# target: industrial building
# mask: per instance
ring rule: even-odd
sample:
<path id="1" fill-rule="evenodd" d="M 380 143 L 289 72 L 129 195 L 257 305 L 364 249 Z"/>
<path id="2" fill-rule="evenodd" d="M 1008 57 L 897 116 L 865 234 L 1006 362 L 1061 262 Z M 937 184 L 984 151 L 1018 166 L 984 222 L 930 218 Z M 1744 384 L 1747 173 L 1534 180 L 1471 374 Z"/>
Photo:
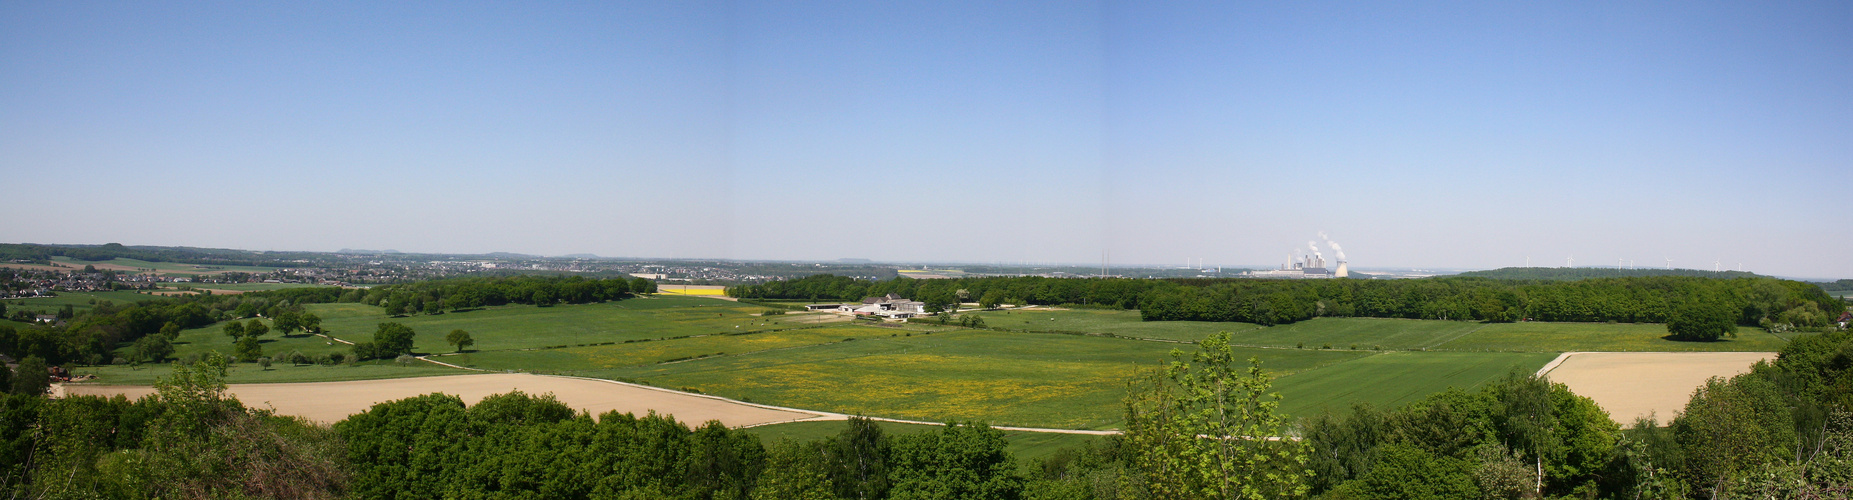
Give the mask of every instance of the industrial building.
<path id="1" fill-rule="evenodd" d="M 1348 264 L 1340 247 L 1328 239 L 1327 244 L 1331 247 L 1338 258 L 1336 270 L 1326 270 L 1326 262 L 1319 250 L 1317 244 L 1309 241 L 1308 245 L 1313 253 L 1302 255 L 1289 255 L 1288 260 L 1277 269 L 1248 271 L 1239 276 L 1249 278 L 1298 279 L 1316 279 L 1345 278 L 1349 276 Z"/>

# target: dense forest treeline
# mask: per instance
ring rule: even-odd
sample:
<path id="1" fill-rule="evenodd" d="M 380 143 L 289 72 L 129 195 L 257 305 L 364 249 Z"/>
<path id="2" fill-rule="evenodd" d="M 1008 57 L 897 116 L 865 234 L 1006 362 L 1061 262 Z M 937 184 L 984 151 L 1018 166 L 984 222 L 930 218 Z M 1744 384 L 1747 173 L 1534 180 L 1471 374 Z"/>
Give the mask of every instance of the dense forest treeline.
<path id="1" fill-rule="evenodd" d="M 1645 277 L 1675 276 L 1724 279 L 1765 277 L 1753 273 L 1740 271 L 1706 271 L 1694 269 L 1663 269 L 1649 268 L 1631 269 L 1576 267 L 1509 267 L 1491 270 L 1463 272 L 1452 276 L 1523 280 L 1539 280 L 1560 281 L 1602 278 Z"/>
<path id="2" fill-rule="evenodd" d="M 1291 323 L 1317 317 L 1369 317 L 1507 322 L 1524 320 L 1582 322 L 1665 322 L 1684 306 L 1727 310 L 1736 324 L 1755 326 L 1787 324 L 1799 327 L 1822 327 L 1845 310 L 1845 304 L 1812 284 L 1771 278 L 1720 279 L 1676 276 L 1583 279 L 1574 281 L 1542 280 L 1504 280 L 1452 277 L 1409 280 L 1297 280 L 1197 279 L 1156 280 L 1017 277 L 868 281 L 828 275 L 727 288 L 729 296 L 753 299 L 848 300 L 893 293 L 943 307 L 956 302 L 975 301 L 986 307 L 998 304 L 1089 304 L 1140 310 L 1146 320 L 1238 321 L 1267 325 Z"/>
<path id="3" fill-rule="evenodd" d="M 283 321 L 281 335 L 313 331 L 319 319 L 303 310 L 306 304 L 342 302 L 355 302 L 384 307 L 388 314 L 440 314 L 446 311 L 510 304 L 549 306 L 559 303 L 586 303 L 625 299 L 637 293 L 654 293 L 656 284 L 646 279 L 589 279 L 582 277 L 507 276 L 445 279 L 361 289 L 322 287 L 293 288 L 231 295 L 190 295 L 150 300 L 131 304 L 102 303 L 82 314 L 75 314 L 62 324 L 21 327 L 0 326 L 0 353 L 19 359 L 34 358 L 54 366 L 75 363 L 95 365 L 115 362 L 115 350 L 126 344 L 135 344 L 137 353 L 164 353 L 172 350 L 159 348 L 160 341 L 172 342 L 181 330 L 202 327 L 229 320 L 261 317 Z M 159 355 L 144 359 L 123 361 L 159 362 L 164 359 Z M 366 359 L 372 353 L 356 353 Z"/>

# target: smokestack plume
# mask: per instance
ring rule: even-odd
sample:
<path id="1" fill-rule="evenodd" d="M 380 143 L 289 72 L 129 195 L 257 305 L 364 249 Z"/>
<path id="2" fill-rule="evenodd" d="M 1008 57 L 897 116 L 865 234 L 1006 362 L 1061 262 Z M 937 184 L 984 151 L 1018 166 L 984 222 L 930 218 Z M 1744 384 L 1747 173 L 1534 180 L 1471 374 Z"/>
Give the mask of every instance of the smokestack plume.
<path id="1" fill-rule="evenodd" d="M 1341 246 L 1329 239 L 1324 231 L 1320 231 L 1319 235 L 1334 252 L 1337 259 L 1341 261 L 1347 260 Z"/>

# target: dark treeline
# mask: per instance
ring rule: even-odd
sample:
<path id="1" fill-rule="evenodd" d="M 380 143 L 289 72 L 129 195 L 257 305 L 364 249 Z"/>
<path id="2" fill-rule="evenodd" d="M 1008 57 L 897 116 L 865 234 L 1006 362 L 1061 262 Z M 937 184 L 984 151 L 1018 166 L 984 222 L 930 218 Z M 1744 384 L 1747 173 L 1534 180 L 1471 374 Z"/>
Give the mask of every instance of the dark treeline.
<path id="1" fill-rule="evenodd" d="M 1736 324 L 1756 326 L 1787 324 L 1798 327 L 1823 327 L 1846 307 L 1813 284 L 1770 278 L 1717 279 L 1673 276 L 1583 279 L 1574 281 L 1441 278 L 1410 280 L 1291 280 L 1201 279 L 1154 280 L 1017 277 L 872 281 L 822 275 L 729 288 L 728 295 L 743 298 L 818 300 L 853 300 L 892 292 L 931 304 L 976 300 L 986 307 L 1000 303 L 1049 305 L 1090 304 L 1141 310 L 1144 320 L 1236 321 L 1269 325 L 1290 323 L 1318 317 L 1368 317 L 1506 322 L 1526 320 L 1580 322 L 1665 322 L 1684 305 L 1728 310 Z"/>
<path id="2" fill-rule="evenodd" d="M 1657 269 L 1651 268 L 1629 269 L 1578 267 L 1511 267 L 1491 270 L 1463 272 L 1453 276 L 1501 279 L 1563 281 L 1599 278 L 1644 277 L 1675 276 L 1724 279 L 1764 277 L 1753 273 L 1740 271 L 1706 271 L 1694 269 Z"/>
<path id="3" fill-rule="evenodd" d="M 343 302 L 356 302 L 383 307 L 391 315 L 418 313 L 433 314 L 448 310 L 452 311 L 510 304 L 525 304 L 545 307 L 561 303 L 577 304 L 620 300 L 636 294 L 656 293 L 656 283 L 644 278 L 626 279 L 622 278 L 590 279 L 579 276 L 566 277 L 517 275 L 509 276 L 457 278 L 425 281 L 377 287 L 367 290 L 352 290 L 342 296 Z"/>
<path id="4" fill-rule="evenodd" d="M 585 303 L 624 299 L 635 292 L 654 293 L 656 284 L 644 279 L 512 276 L 446 279 L 362 289 L 323 287 L 292 288 L 235 295 L 188 295 L 126 304 L 102 303 L 82 314 L 73 314 L 64 324 L 21 327 L 0 326 L 0 352 L 18 359 L 35 358 L 54 366 L 75 363 L 95 365 L 115 362 L 113 351 L 124 344 L 135 343 L 138 352 L 167 353 L 156 345 L 143 350 L 142 339 L 162 338 L 171 343 L 181 330 L 207 326 L 226 320 L 261 317 L 284 321 L 279 326 L 283 335 L 313 331 L 319 320 L 302 308 L 308 303 L 357 302 L 384 307 L 389 314 L 433 313 L 507 304 L 552 305 L 558 303 Z M 145 359 L 124 361 L 162 362 L 160 355 Z"/>

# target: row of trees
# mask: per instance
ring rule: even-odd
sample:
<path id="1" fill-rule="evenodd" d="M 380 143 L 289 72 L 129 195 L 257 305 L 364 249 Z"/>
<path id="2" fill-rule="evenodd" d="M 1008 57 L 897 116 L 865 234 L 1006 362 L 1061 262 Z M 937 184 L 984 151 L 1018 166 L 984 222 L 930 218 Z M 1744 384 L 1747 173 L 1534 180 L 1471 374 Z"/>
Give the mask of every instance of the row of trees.
<path id="1" fill-rule="evenodd" d="M 1813 284 L 1770 278 L 1719 279 L 1677 276 L 1655 276 L 1575 280 L 1501 280 L 1482 278 L 1442 278 L 1411 280 L 1296 280 L 1196 279 L 1161 280 L 1004 277 L 931 280 L 897 279 L 878 282 L 826 275 L 732 287 L 726 293 L 741 298 L 843 300 L 893 293 L 927 302 L 978 301 L 986 307 L 1001 303 L 1051 305 L 1063 304 L 1098 305 L 1140 310 L 1146 320 L 1238 321 L 1267 325 L 1291 323 L 1317 317 L 1371 317 L 1506 322 L 1524 320 L 1581 322 L 1666 322 L 1678 316 L 1681 306 L 1723 310 L 1731 324 L 1768 327 L 1783 324 L 1799 327 L 1822 327 L 1845 306 Z"/>
<path id="2" fill-rule="evenodd" d="M 389 315 L 421 313 L 428 314 L 510 304 L 527 304 L 545 307 L 560 303 L 577 304 L 620 300 L 636 294 L 648 294 L 657 292 L 656 282 L 643 278 L 627 278 L 591 279 L 580 276 L 560 277 L 538 276 L 506 276 L 502 277 L 476 277 L 435 280 L 378 287 L 363 291 L 355 289 L 342 297 L 343 302 L 356 302 L 383 307 Z"/>

